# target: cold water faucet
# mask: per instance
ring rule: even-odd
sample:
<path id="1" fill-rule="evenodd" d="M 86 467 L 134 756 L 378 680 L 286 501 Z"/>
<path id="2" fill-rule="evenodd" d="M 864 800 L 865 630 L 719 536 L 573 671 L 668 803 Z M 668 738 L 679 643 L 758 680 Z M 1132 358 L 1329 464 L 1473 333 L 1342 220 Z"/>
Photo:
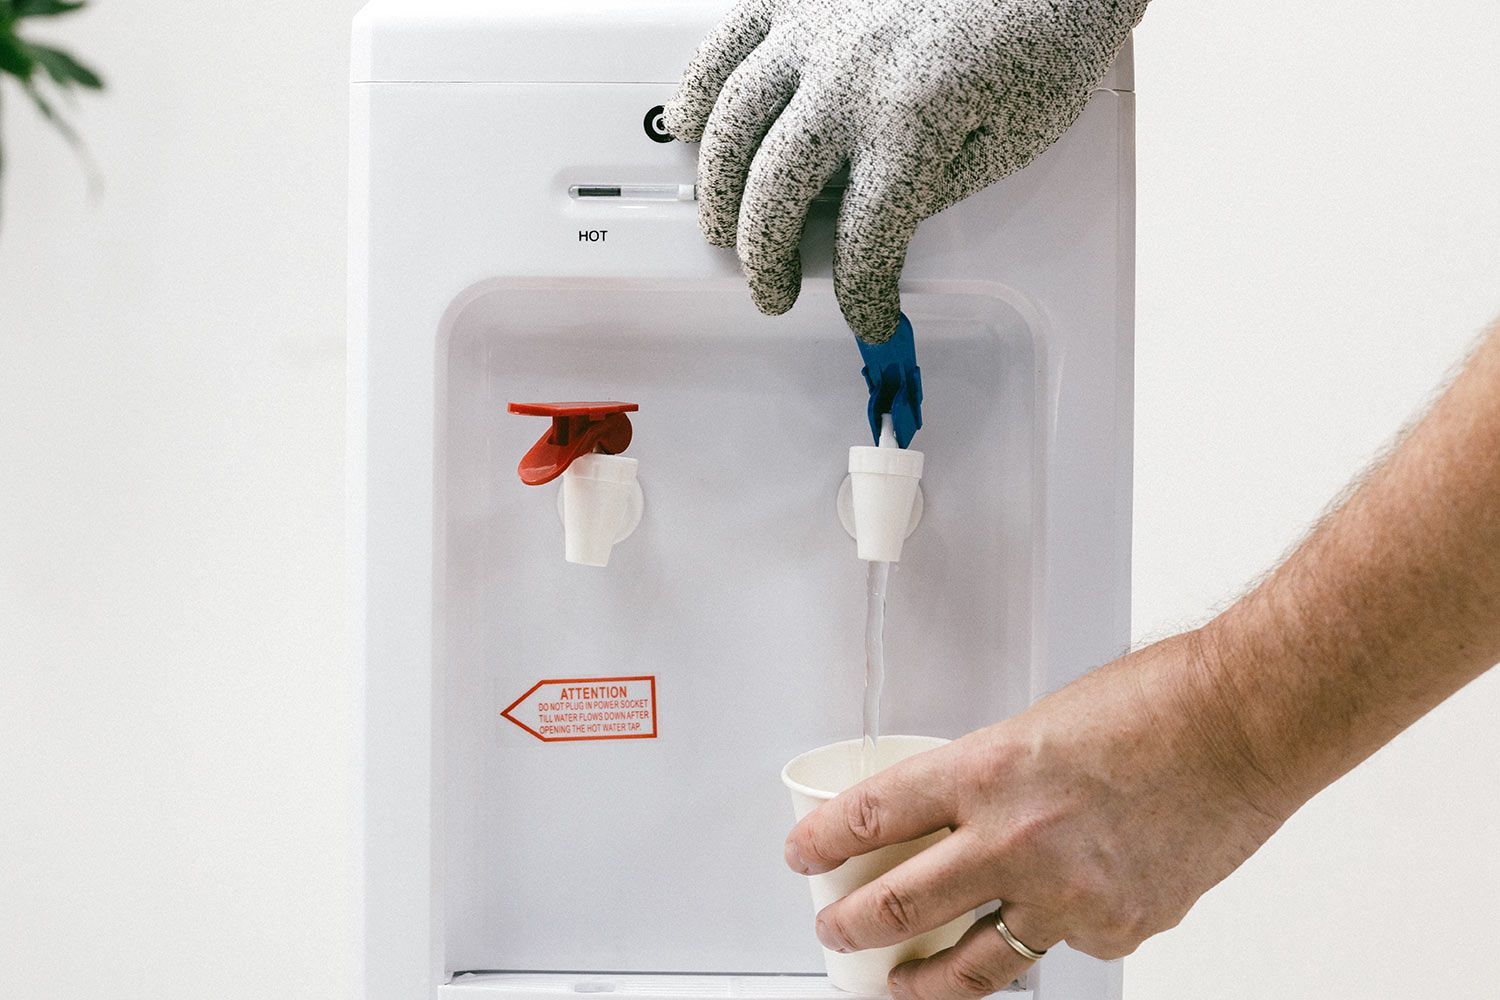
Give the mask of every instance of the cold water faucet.
<path id="1" fill-rule="evenodd" d="M 857 341 L 864 364 L 862 373 L 869 391 L 867 417 L 876 445 L 850 447 L 847 486 L 840 491 L 841 518 L 856 541 L 859 559 L 875 562 L 897 562 L 901 558 L 904 541 L 921 518 L 922 498 L 919 483 L 924 468 L 924 454 L 908 447 L 922 423 L 921 407 L 923 396 L 920 370 L 916 361 L 913 326 L 903 313 L 891 338 L 878 346 Z"/>

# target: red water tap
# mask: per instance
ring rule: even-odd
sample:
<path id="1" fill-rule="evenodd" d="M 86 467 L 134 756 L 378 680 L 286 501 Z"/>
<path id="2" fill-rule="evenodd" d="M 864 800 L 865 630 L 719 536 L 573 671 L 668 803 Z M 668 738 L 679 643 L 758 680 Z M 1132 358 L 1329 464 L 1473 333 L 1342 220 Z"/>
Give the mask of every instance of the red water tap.
<path id="1" fill-rule="evenodd" d="M 552 427 L 521 459 L 518 469 L 521 480 L 528 485 L 542 485 L 559 477 L 577 457 L 597 451 L 607 454 L 620 454 L 630 445 L 633 431 L 627 413 L 638 411 L 638 404 L 618 401 L 596 402 L 509 403 L 509 413 L 551 417 Z"/>

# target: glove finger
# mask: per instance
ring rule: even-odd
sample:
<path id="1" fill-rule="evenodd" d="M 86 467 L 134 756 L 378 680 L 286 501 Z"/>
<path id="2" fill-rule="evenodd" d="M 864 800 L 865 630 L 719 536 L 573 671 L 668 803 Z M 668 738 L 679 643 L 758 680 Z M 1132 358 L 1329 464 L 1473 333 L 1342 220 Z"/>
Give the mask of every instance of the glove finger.
<path id="1" fill-rule="evenodd" d="M 727 79 L 703 135 L 697 166 L 699 221 L 705 237 L 714 245 L 726 247 L 735 246 L 737 222 L 747 177 L 762 141 L 794 94 L 797 84 L 796 70 L 786 50 L 768 42 L 749 56 Z"/>
<path id="2" fill-rule="evenodd" d="M 812 92 L 798 91 L 761 144 L 751 167 L 738 220 L 738 250 L 756 307 L 768 315 L 777 315 L 790 309 L 799 294 L 802 270 L 799 246 L 811 202 L 843 163 L 842 147 L 833 134 L 829 117 L 820 112 Z"/>
<path id="3" fill-rule="evenodd" d="M 937 156 L 937 166 L 923 155 L 923 142 L 912 142 L 899 149 L 868 152 L 851 164 L 850 181 L 841 206 L 837 226 L 834 265 L 835 290 L 844 317 L 859 338 L 870 344 L 884 343 L 894 332 L 901 312 L 898 285 L 910 242 L 920 221 L 928 216 L 947 157 Z"/>
<path id="4" fill-rule="evenodd" d="M 687 66 L 675 95 L 664 107 L 664 121 L 669 131 L 682 141 L 698 141 L 703 134 L 725 82 L 736 68 L 763 41 L 770 29 L 775 0 L 740 0 L 707 36 Z"/>

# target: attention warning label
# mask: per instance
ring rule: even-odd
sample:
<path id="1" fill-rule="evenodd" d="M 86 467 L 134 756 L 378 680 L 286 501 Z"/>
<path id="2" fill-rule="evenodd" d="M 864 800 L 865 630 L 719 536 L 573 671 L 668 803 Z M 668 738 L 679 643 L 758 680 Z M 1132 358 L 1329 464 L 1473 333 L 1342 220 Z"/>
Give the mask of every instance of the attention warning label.
<path id="1" fill-rule="evenodd" d="M 657 737 L 655 682 L 654 676 L 541 680 L 501 712 L 502 716 L 543 742 L 622 739 L 647 739 Z"/>

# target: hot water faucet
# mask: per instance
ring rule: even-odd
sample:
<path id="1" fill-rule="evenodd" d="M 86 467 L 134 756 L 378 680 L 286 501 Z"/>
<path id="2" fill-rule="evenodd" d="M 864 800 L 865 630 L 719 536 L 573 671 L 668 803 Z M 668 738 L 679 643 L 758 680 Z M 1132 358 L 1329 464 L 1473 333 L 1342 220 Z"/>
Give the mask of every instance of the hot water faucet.
<path id="1" fill-rule="evenodd" d="M 566 560 L 572 563 L 602 567 L 607 565 L 614 546 L 629 536 L 639 524 L 643 510 L 643 494 L 638 481 L 638 460 L 620 455 L 630 444 L 634 432 L 627 413 L 639 410 L 638 403 L 604 401 L 600 402 L 509 403 L 509 413 L 551 417 L 551 427 L 523 456 L 517 468 L 521 481 L 529 486 L 540 486 L 562 477 L 559 507 L 564 526 Z"/>

